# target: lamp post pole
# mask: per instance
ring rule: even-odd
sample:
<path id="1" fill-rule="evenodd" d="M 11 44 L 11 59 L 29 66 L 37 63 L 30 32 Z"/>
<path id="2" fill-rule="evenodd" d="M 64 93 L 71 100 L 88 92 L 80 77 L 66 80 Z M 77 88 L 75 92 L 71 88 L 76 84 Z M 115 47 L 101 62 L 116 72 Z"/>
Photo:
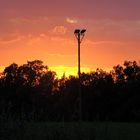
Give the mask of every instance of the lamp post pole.
<path id="1" fill-rule="evenodd" d="M 80 47 L 82 40 L 83 39 L 85 34 L 84 34 L 86 30 L 85 29 L 79 30 L 81 29 L 76 29 L 74 32 L 75 35 L 77 39 L 78 43 L 78 78 L 79 82 L 78 80 L 79 85 L 78 83 L 79 88 L 78 86 L 79 92 L 79 120 L 81 123 L 82 119 L 82 101 L 81 86 L 81 78 L 80 63 Z"/>
<path id="2" fill-rule="evenodd" d="M 79 32 L 77 36 L 78 38 L 77 37 L 78 41 L 78 72 L 79 82 L 80 80 L 80 73 L 81 75 L 80 66 L 80 43 L 81 45 L 80 36 L 81 36 Z"/>

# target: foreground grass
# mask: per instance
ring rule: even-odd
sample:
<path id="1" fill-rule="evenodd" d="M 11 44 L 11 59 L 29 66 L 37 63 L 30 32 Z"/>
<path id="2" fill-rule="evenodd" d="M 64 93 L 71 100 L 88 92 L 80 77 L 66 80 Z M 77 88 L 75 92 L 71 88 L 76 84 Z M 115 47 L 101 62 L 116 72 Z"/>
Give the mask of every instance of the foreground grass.
<path id="1" fill-rule="evenodd" d="M 80 124 L 78 123 L 56 123 L 42 122 L 38 123 L 18 122 L 9 122 L 5 123 L 1 123 L 0 126 L 0 140 L 140 140 L 140 124 L 134 123 L 114 123 L 106 122 L 102 123 L 92 122 L 93 123 L 88 122 L 84 122 Z"/>

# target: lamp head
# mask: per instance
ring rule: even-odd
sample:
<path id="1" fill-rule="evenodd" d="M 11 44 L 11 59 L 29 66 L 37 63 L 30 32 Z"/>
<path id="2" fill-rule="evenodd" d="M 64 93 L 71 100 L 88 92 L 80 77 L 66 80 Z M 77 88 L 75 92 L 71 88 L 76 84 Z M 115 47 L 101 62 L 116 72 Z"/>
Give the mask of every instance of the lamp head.
<path id="1" fill-rule="evenodd" d="M 82 29 L 81 32 L 81 34 L 84 34 L 86 31 L 86 29 Z"/>
<path id="2" fill-rule="evenodd" d="M 79 34 L 80 33 L 80 29 L 76 29 L 74 32 L 74 34 Z"/>

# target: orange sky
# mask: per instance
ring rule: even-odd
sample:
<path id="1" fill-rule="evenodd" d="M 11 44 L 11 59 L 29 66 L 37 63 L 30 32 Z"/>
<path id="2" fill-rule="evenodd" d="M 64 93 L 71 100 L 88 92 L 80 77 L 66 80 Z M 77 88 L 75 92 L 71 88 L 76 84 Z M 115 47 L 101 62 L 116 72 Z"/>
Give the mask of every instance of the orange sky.
<path id="1" fill-rule="evenodd" d="M 76 73 L 77 69 L 77 42 L 73 32 L 77 28 L 86 28 L 87 30 L 85 37 L 81 45 L 81 66 L 83 67 L 83 71 L 89 71 L 94 70 L 97 68 L 101 68 L 106 70 L 110 69 L 115 65 L 119 64 L 123 64 L 124 60 L 135 60 L 139 62 L 140 58 L 140 11 L 139 7 L 140 1 L 138 0 L 115 0 L 76 0 L 60 0 L 58 4 L 58 0 L 50 0 L 52 1 L 44 0 L 0 0 L 0 67 L 8 66 L 10 64 L 14 62 L 18 64 L 23 64 L 27 62 L 27 60 L 33 60 L 37 59 L 41 60 L 52 69 L 59 73 L 60 76 L 64 71 L 67 75 Z"/>

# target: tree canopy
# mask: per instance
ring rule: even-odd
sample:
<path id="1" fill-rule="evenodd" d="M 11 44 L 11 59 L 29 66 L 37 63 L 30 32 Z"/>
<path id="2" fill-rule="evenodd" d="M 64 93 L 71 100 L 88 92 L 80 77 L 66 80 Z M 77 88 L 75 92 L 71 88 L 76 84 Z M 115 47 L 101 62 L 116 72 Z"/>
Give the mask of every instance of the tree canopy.
<path id="1" fill-rule="evenodd" d="M 0 117 L 5 113 L 7 118 L 20 119 L 32 120 L 37 121 L 63 121 L 61 120 L 70 121 L 74 121 L 78 120 L 78 115 L 79 107 L 78 109 L 79 91 L 79 80 L 77 76 L 73 76 L 65 77 L 65 75 L 59 79 L 57 77 L 56 72 L 49 70 L 48 66 L 44 65 L 41 60 L 35 60 L 33 61 L 29 61 L 25 64 L 19 66 L 18 64 L 14 63 L 6 67 L 2 73 L 0 77 Z M 108 72 L 98 69 L 95 71 L 88 73 L 81 73 L 80 82 L 81 86 L 82 102 L 82 119 L 85 121 L 140 121 L 140 67 L 136 61 L 125 61 L 123 66 L 119 65 L 113 67 L 112 71 Z"/>

